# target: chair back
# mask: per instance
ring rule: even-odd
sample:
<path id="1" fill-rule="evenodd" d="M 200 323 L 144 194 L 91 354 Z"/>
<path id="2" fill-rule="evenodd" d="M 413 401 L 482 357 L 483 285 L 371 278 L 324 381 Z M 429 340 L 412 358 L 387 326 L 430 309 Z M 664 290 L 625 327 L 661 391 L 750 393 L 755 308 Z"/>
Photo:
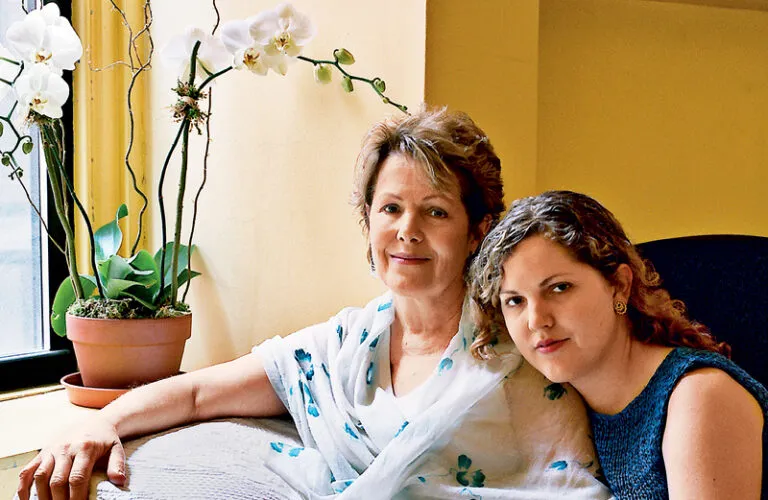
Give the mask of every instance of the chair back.
<path id="1" fill-rule="evenodd" d="M 684 301 L 688 310 L 689 317 L 706 325 L 717 339 L 731 344 L 733 360 L 764 385 L 768 387 L 768 237 L 737 235 L 703 235 L 672 238 L 641 243 L 637 245 L 642 257 L 651 261 L 660 275 L 663 287 L 669 291 L 672 297 Z"/>

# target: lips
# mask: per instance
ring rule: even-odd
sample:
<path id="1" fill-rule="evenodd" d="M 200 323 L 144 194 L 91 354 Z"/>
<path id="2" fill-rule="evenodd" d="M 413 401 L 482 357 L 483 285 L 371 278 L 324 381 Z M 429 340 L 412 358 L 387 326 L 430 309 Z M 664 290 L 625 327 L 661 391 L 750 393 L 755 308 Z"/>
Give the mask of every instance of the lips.
<path id="1" fill-rule="evenodd" d="M 546 354 L 552 353 L 556 351 L 562 347 L 569 339 L 546 339 L 541 341 L 537 343 L 535 347 L 536 351 Z"/>
<path id="2" fill-rule="evenodd" d="M 390 254 L 390 259 L 394 262 L 399 264 L 408 265 L 416 265 L 425 263 L 429 261 L 430 259 L 426 257 L 423 257 L 411 254 L 401 253 L 396 254 Z"/>

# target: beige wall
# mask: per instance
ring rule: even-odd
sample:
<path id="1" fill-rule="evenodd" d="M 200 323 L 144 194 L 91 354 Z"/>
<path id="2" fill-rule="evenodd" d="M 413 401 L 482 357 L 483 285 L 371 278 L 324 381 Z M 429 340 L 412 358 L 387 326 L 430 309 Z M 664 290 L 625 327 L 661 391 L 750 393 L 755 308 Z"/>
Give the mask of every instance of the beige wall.
<path id="1" fill-rule="evenodd" d="M 214 92 L 213 134 L 207 184 L 202 196 L 195 240 L 200 249 L 195 267 L 204 274 L 193 282 L 189 300 L 194 312 L 193 337 L 188 341 L 182 368 L 187 370 L 239 356 L 265 338 L 291 332 L 329 317 L 346 305 L 363 305 L 383 289 L 369 273 L 359 224 L 348 202 L 354 161 L 364 132 L 377 119 L 400 112 L 383 104 L 369 89 L 359 85 L 352 95 L 342 92 L 336 75 L 333 85 L 319 86 L 313 80 L 311 64 L 296 62 L 285 77 L 232 73 L 221 78 Z M 297 0 L 292 5 L 312 18 L 319 33 L 304 55 L 326 59 L 339 45 L 350 49 L 359 61 L 351 68 L 359 75 L 384 78 L 391 97 L 413 107 L 423 101 L 425 1 L 397 0 L 382 3 L 329 0 L 318 2 Z M 176 128 L 168 116 L 173 78 L 156 60 L 152 83 L 152 164 L 155 180 Z M 156 45 L 160 46 L 191 23 L 210 28 L 214 17 L 208 1 L 187 2 L 182 10 L 173 2 L 154 3 Z M 223 20 L 249 17 L 261 9 L 274 7 L 276 1 L 232 0 L 218 2 Z M 189 190 L 193 192 L 200 179 L 202 138 L 194 135 Z M 155 223 L 154 237 L 157 243 L 160 229 Z M 169 186 L 166 202 L 174 197 Z"/>
<path id="2" fill-rule="evenodd" d="M 699 233 L 740 233 L 768 235 L 768 64 L 768 12 L 745 0 L 697 0 L 653 2 L 642 0 L 494 0 L 469 4 L 462 0 L 430 0 L 427 4 L 426 98 L 431 103 L 444 103 L 468 111 L 485 128 L 502 158 L 508 200 L 556 187 L 583 191 L 597 197 L 617 214 L 636 241 Z M 717 4 L 740 8 L 718 8 L 710 5 Z"/>

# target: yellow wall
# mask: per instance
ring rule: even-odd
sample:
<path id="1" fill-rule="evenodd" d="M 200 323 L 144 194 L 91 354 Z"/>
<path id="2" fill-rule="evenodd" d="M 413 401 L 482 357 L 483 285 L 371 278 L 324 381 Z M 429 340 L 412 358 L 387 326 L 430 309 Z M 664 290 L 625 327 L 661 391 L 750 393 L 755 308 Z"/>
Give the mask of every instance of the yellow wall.
<path id="1" fill-rule="evenodd" d="M 193 282 L 189 300 L 194 312 L 192 338 L 188 341 L 182 368 L 187 370 L 239 356 L 265 338 L 290 332 L 332 316 L 344 306 L 363 305 L 383 289 L 369 273 L 360 226 L 348 202 L 351 189 L 352 170 L 362 136 L 374 121 L 400 111 L 384 105 L 369 89 L 359 85 L 352 95 L 342 92 L 337 74 L 333 85 L 319 86 L 313 80 L 311 65 L 297 61 L 283 78 L 273 73 L 264 78 L 246 72 L 224 75 L 214 89 L 213 136 L 207 184 L 202 196 L 195 240 L 200 249 L 195 267 L 204 274 Z M 412 107 L 423 101 L 425 1 L 401 0 L 378 3 L 326 0 L 322 2 L 293 1 L 295 8 L 311 16 L 319 33 L 304 53 L 311 57 L 328 58 L 335 47 L 343 46 L 352 51 L 358 61 L 351 69 L 364 76 L 381 76 L 387 83 L 388 95 Z M 152 72 L 151 99 L 152 169 L 156 186 L 159 169 L 176 129 L 168 114 L 174 79 L 157 58 Z M 211 28 L 215 14 L 207 1 L 187 2 L 182 10 L 175 1 L 154 3 L 155 23 L 154 37 L 158 48 L 190 23 Z M 223 20 L 249 17 L 264 8 L 273 8 L 277 1 L 233 0 L 218 3 Z M 202 138 L 195 135 L 188 191 L 194 191 L 200 177 Z M 159 226 L 154 217 L 154 248 L 159 240 Z M 166 201 L 173 196 L 169 185 Z"/>
<path id="2" fill-rule="evenodd" d="M 696 5 L 697 0 L 654 2 L 639 0 L 493 0 L 471 3 L 460 0 L 430 0 L 427 4 L 427 101 L 446 104 L 468 111 L 485 128 L 502 158 L 508 200 L 556 187 L 584 191 L 603 201 L 623 222 L 636 241 L 691 234 L 712 233 L 768 234 L 768 63 L 768 11 Z M 749 2 L 733 2 L 734 6 L 752 7 Z"/>
<path id="3" fill-rule="evenodd" d="M 591 193 L 613 210 L 636 240 L 706 233 L 742 233 L 768 235 L 768 12 L 642 1 L 580 0 L 541 0 L 537 189 L 568 188 Z"/>
<path id="4" fill-rule="evenodd" d="M 487 133 L 502 162 L 506 199 L 512 199 L 535 192 L 535 176 L 537 161 L 537 122 L 539 10 L 538 1 L 524 0 L 501 0 L 474 2 L 463 0 L 428 0 L 427 5 L 426 75 L 425 99 L 429 104 L 448 105 L 452 108 L 467 112 Z"/>

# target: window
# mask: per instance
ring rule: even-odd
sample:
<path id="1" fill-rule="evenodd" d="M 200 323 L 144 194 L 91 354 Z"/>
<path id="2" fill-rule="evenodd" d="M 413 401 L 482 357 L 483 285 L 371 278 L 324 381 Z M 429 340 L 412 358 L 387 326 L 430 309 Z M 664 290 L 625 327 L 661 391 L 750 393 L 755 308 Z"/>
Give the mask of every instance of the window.
<path id="1" fill-rule="evenodd" d="M 67 274 L 64 257 L 49 240 L 27 197 L 39 208 L 47 222 L 49 230 L 60 242 L 62 233 L 52 208 L 47 206 L 48 190 L 39 146 L 36 142 L 31 154 L 14 154 L 23 172 L 22 180 L 27 193 L 16 177 L 9 178 L 12 168 L 0 164 L 0 265 L 0 390 L 4 390 L 56 382 L 61 376 L 77 370 L 70 342 L 55 335 L 49 327 L 50 303 L 58 285 Z M 7 122 L 0 121 L 4 127 L 4 133 L 0 138 L 0 151 L 6 151 L 12 147 L 16 139 Z M 0 29 L 5 33 L 14 3 L 0 1 Z M 11 65 L 0 61 L 0 79 L 13 79 L 18 71 Z M 0 101 L 0 116 L 8 117 L 14 101 L 11 95 Z M 63 15 L 71 17 L 71 2 L 57 1 Z M 71 130 L 71 98 L 64 110 L 65 125 Z M 71 174 L 72 133 L 67 134 L 68 168 Z M 26 9 L 36 8 L 35 0 L 24 0 Z"/>

